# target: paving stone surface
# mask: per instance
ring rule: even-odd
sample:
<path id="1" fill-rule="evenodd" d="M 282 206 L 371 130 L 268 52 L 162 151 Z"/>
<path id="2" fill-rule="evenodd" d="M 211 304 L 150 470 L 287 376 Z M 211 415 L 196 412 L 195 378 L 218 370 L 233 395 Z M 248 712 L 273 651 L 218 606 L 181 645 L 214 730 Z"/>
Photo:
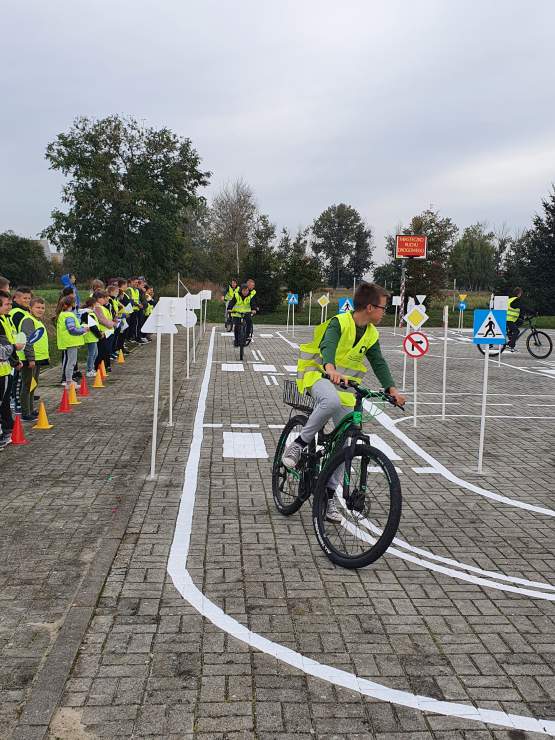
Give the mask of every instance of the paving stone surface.
<path id="1" fill-rule="evenodd" d="M 187 485 L 183 494 L 194 506 L 188 556 L 181 565 L 204 596 L 201 609 L 211 602 L 251 631 L 319 663 L 409 694 L 549 721 L 555 721 L 554 520 L 554 483 L 555 359 L 541 363 L 520 352 L 491 365 L 484 476 L 476 474 L 483 360 L 465 335 L 450 334 L 447 420 L 439 418 L 443 343 L 433 329 L 430 354 L 418 366 L 418 426 L 413 428 L 412 409 L 386 412 L 398 424 L 388 429 L 376 419 L 369 430 L 394 449 L 403 489 L 403 515 L 398 535 L 401 545 L 368 568 L 353 572 L 334 567 L 321 551 L 312 528 L 309 504 L 288 519 L 276 513 L 271 494 L 271 457 L 289 410 L 281 402 L 282 386 L 296 358 L 294 343 L 308 339 L 308 329 L 297 330 L 295 337 L 264 327 L 273 337 L 258 338 L 247 351 L 242 372 L 221 367 L 238 362 L 238 352 L 216 328 L 196 485 Z M 180 384 L 173 429 L 163 428 L 159 447 L 160 473 L 155 481 L 146 480 L 153 346 L 146 347 L 128 364 L 134 379 L 124 413 L 99 404 L 97 419 L 118 412 L 120 426 L 97 435 L 76 423 L 71 432 L 34 453 L 41 462 L 30 487 L 22 483 L 4 499 L 10 519 L 2 541 L 10 546 L 0 592 L 9 614 L 2 648 L 11 662 L 2 677 L 2 709 L 10 724 L 57 633 L 36 648 L 31 622 L 61 623 L 88 570 L 81 560 L 96 562 L 107 533 L 115 495 L 134 485 L 133 511 L 114 547 L 114 557 L 91 607 L 90 619 L 55 710 L 46 723 L 39 704 L 18 726 L 19 737 L 279 738 L 406 739 L 540 738 L 546 734 L 406 707 L 320 679 L 254 648 L 207 620 L 176 588 L 166 569 L 189 456 L 202 379 L 211 332 L 201 342 L 194 378 Z M 224 457 L 224 433 L 261 435 L 269 457 Z M 383 331 L 383 349 L 401 386 L 403 356 L 390 329 Z M 72 479 L 72 460 L 83 460 L 79 479 Z M 521 502 L 521 506 L 479 494 L 484 491 Z M 407 388 L 412 389 L 412 361 L 408 361 Z M 275 371 L 255 371 L 256 365 L 274 365 Z M 178 338 L 178 362 L 183 362 L 182 336 Z M 99 448 L 111 454 L 99 464 Z M 86 455 L 87 445 L 95 450 L 94 460 Z M 433 460 L 448 470 L 443 476 Z M 440 563 L 448 572 L 430 569 Z"/>

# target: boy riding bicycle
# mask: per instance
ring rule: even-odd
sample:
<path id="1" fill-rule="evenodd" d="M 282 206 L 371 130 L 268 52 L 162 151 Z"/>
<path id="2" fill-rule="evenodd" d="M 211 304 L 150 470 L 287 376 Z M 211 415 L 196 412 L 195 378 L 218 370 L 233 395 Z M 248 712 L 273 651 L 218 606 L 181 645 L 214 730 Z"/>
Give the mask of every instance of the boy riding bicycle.
<path id="1" fill-rule="evenodd" d="M 247 337 L 250 339 L 253 329 L 251 314 L 257 311 L 257 305 L 255 295 L 256 291 L 251 291 L 247 283 L 244 283 L 231 300 L 228 307 L 234 322 L 234 347 L 239 346 L 240 319 L 244 316 L 247 327 Z"/>
<path id="2" fill-rule="evenodd" d="M 307 392 L 315 399 L 315 406 L 301 433 L 284 451 L 282 462 L 286 467 L 295 468 L 299 462 L 304 449 L 331 418 L 336 426 L 353 407 L 356 400 L 349 390 L 339 390 L 335 387 L 345 380 L 359 382 L 367 370 L 363 362 L 365 356 L 381 386 L 393 397 L 399 406 L 404 406 L 405 398 L 396 388 L 388 366 L 381 353 L 377 326 L 386 310 L 389 293 L 377 284 L 361 283 L 355 292 L 354 301 L 354 311 L 336 315 L 316 328 L 311 342 L 301 345 L 297 368 L 297 386 L 300 393 Z M 329 503 L 326 518 L 331 521 L 340 522 L 341 518 L 333 499 L 339 481 L 339 469 L 336 479 L 331 481 L 333 488 L 328 488 Z M 324 373 L 328 375 L 330 380 L 323 378 Z"/>

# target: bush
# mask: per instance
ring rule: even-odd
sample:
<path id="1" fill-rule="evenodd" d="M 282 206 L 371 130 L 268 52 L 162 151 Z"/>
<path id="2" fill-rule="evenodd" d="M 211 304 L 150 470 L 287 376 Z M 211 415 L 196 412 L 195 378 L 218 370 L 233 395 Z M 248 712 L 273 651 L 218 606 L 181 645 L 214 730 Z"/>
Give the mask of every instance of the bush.
<path id="1" fill-rule="evenodd" d="M 22 285 L 35 285 L 46 282 L 49 278 L 51 271 L 51 264 L 45 256 L 41 245 L 36 241 L 18 236 L 12 231 L 0 234 L 0 274 L 9 279 L 13 286 Z"/>

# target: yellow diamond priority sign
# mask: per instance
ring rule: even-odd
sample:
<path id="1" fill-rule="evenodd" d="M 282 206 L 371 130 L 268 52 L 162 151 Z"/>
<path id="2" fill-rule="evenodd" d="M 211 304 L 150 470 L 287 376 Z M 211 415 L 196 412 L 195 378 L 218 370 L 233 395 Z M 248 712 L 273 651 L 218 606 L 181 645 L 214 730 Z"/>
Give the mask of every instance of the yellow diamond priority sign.
<path id="1" fill-rule="evenodd" d="M 425 311 L 423 306 L 416 306 L 404 316 L 404 321 L 411 327 L 416 330 L 420 328 L 429 318 Z"/>
<path id="2" fill-rule="evenodd" d="M 327 295 L 322 295 L 317 301 L 319 305 L 323 308 L 329 304 L 330 300 Z"/>

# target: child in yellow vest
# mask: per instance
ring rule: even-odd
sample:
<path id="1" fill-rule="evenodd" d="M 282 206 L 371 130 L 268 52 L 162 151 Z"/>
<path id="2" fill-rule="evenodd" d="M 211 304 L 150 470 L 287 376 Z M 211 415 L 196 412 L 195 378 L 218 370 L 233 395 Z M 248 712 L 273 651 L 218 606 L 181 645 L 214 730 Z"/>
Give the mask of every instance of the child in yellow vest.
<path id="1" fill-rule="evenodd" d="M 18 351 L 18 357 L 23 363 L 23 367 L 20 372 L 21 380 L 20 400 L 22 411 L 22 419 L 26 421 L 34 421 L 39 414 L 34 409 L 34 393 L 38 385 L 41 368 L 49 365 L 49 344 L 48 335 L 43 320 L 46 306 L 43 298 L 33 297 L 30 302 L 29 315 L 23 318 L 20 325 L 20 330 L 29 338 L 36 330 L 43 329 L 42 336 L 32 344 L 27 343 L 24 351 Z"/>
<path id="2" fill-rule="evenodd" d="M 81 313 L 80 320 L 83 325 L 88 326 L 90 330 L 84 337 L 84 342 L 87 349 L 87 377 L 94 377 L 96 373 L 95 368 L 95 364 L 98 353 L 98 341 L 103 337 L 94 309 L 96 302 L 95 297 L 89 297 L 85 303 L 85 308 Z"/>
<path id="3" fill-rule="evenodd" d="M 81 325 L 80 321 L 76 313 L 74 313 L 75 303 L 75 297 L 72 295 L 67 295 L 60 299 L 56 311 L 54 322 L 56 326 L 58 349 L 62 350 L 62 365 L 63 379 L 62 384 L 69 388 L 72 381 L 74 367 L 77 362 L 78 348 L 84 345 L 84 336 L 89 332 L 89 328 Z"/>

